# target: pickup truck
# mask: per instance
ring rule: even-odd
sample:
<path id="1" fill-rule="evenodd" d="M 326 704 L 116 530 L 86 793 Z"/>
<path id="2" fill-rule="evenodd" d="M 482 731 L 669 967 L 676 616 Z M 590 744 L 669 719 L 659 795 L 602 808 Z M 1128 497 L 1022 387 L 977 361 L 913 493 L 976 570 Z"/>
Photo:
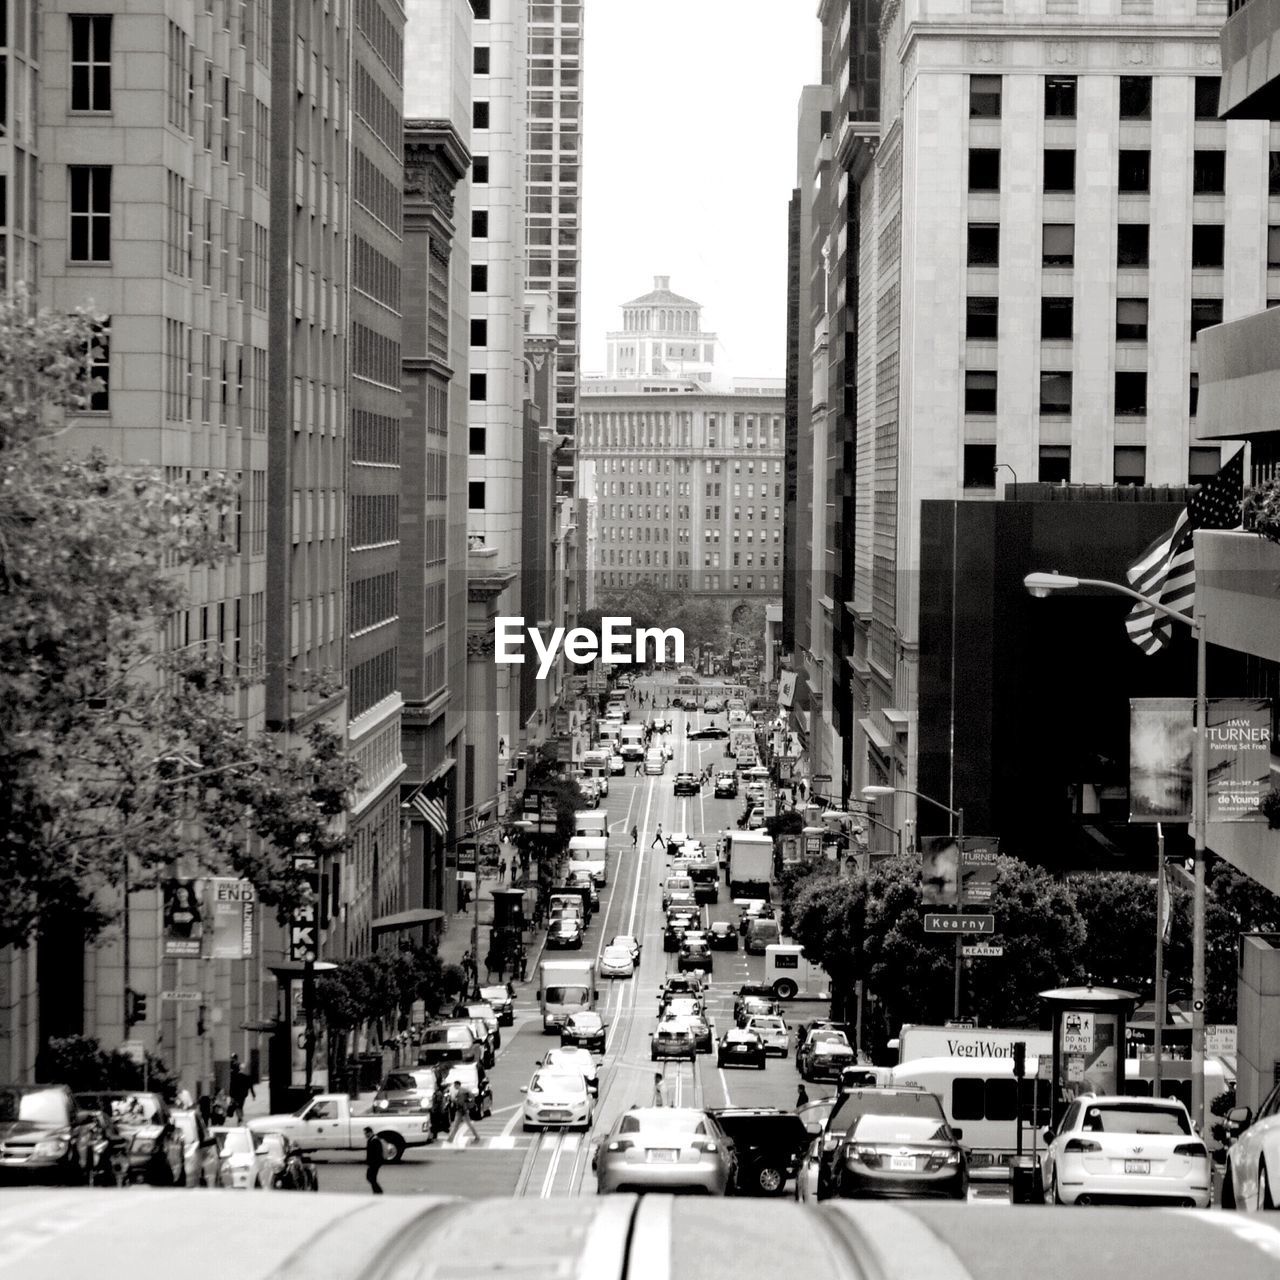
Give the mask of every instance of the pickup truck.
<path id="1" fill-rule="evenodd" d="M 252 1118 L 247 1125 L 256 1136 L 270 1132 L 285 1133 L 302 1151 L 363 1151 L 366 1144 L 363 1128 L 370 1126 L 385 1145 L 390 1160 L 399 1161 L 407 1147 L 428 1145 L 432 1140 L 431 1116 L 426 1114 L 394 1115 L 373 1111 L 371 1107 L 353 1107 L 349 1094 L 319 1094 L 295 1112 Z"/>

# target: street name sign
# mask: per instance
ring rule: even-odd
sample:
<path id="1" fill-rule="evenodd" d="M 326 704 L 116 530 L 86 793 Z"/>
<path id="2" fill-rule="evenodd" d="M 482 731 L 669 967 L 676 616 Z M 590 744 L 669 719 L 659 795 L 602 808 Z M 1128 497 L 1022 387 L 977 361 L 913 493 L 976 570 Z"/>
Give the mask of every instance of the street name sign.
<path id="1" fill-rule="evenodd" d="M 993 914 L 985 913 L 962 912 L 960 913 L 926 913 L 924 920 L 924 929 L 925 933 L 948 934 L 995 934 L 995 918 Z"/>
<path id="2" fill-rule="evenodd" d="M 202 993 L 194 990 L 175 989 L 160 991 L 160 1000 L 165 1001 L 184 1003 L 201 1003 L 204 998 Z"/>
<path id="3" fill-rule="evenodd" d="M 976 944 L 962 944 L 962 955 L 966 957 L 1001 957 L 1004 953 L 1004 946 L 981 943 Z"/>

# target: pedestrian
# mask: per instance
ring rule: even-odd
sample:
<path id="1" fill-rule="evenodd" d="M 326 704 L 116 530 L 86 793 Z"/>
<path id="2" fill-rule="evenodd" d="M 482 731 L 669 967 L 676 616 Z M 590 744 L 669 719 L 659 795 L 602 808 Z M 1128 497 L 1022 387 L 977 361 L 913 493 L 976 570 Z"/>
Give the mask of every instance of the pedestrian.
<path id="1" fill-rule="evenodd" d="M 653 1094 L 651 1105 L 655 1107 L 663 1107 L 665 1103 L 663 1087 L 664 1081 L 664 1076 L 662 1072 L 655 1072 Z"/>
<path id="2" fill-rule="evenodd" d="M 192 1108 L 194 1104 L 190 1091 L 183 1085 L 178 1091 L 175 1100 L 175 1105 L 180 1109 L 188 1110 Z"/>
<path id="3" fill-rule="evenodd" d="M 211 1118 L 213 1125 L 218 1126 L 225 1124 L 231 1105 L 231 1100 L 225 1089 L 219 1088 L 213 1099 L 211 1107 Z"/>
<path id="4" fill-rule="evenodd" d="M 809 1098 L 807 1091 L 803 1082 L 801 1082 L 798 1087 L 796 1103 L 796 1109 L 801 1108 L 809 1102 Z"/>
<path id="5" fill-rule="evenodd" d="M 376 1195 L 382 1195 L 383 1191 L 378 1180 L 380 1170 L 385 1159 L 385 1154 L 382 1142 L 374 1133 L 372 1128 L 364 1126 L 364 1134 L 366 1142 L 365 1147 L 366 1179 L 371 1188 L 371 1192 Z"/>
<path id="6" fill-rule="evenodd" d="M 522 983 L 527 981 L 527 951 L 523 944 L 519 948 L 518 958 L 520 979 Z M 510 994 L 514 997 L 514 992 L 511 988 L 511 984 L 508 982 L 508 989 Z"/>
<path id="7" fill-rule="evenodd" d="M 456 1145 L 463 1129 L 466 1128 L 470 1133 L 472 1140 L 479 1141 L 479 1135 L 474 1125 L 470 1114 L 473 1101 L 473 1095 L 459 1080 L 455 1080 L 450 1087 L 452 1092 L 453 1122 L 447 1140 L 451 1145 Z"/>
<path id="8" fill-rule="evenodd" d="M 643 770 L 643 762 L 637 762 L 635 769 L 635 776 L 642 776 Z"/>
<path id="9" fill-rule="evenodd" d="M 655 844 L 661 849 L 665 849 L 665 837 L 664 837 L 661 824 L 659 823 L 656 828 L 655 836 L 650 846 L 651 849 Z"/>
<path id="10" fill-rule="evenodd" d="M 500 885 L 504 883 L 508 866 L 504 857 L 500 859 L 498 866 L 498 881 Z"/>
<path id="11" fill-rule="evenodd" d="M 633 850 L 636 848 L 638 839 L 638 826 L 634 824 L 631 831 L 631 842 Z"/>
<path id="12" fill-rule="evenodd" d="M 230 1093 L 231 1101 L 231 1114 L 237 1117 L 239 1123 L 244 1124 L 244 1105 L 248 1097 L 257 1097 L 249 1076 L 242 1068 L 237 1057 L 233 1055 L 231 1063 Z"/>
<path id="13" fill-rule="evenodd" d="M 460 914 L 465 911 L 466 906 L 465 883 L 460 878 L 457 882 L 457 912 Z"/>

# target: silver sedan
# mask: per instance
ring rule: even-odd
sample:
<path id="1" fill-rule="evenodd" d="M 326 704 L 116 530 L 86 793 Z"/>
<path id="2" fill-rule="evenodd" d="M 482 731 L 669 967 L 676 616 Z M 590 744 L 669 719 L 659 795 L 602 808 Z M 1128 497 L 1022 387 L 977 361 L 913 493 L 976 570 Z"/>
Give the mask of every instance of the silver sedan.
<path id="1" fill-rule="evenodd" d="M 598 1193 L 633 1191 L 692 1192 L 722 1196 L 732 1189 L 736 1174 L 736 1161 L 732 1143 L 711 1117 L 699 1109 L 654 1107 L 631 1109 L 618 1120 L 609 1134 L 596 1145 L 593 1161 Z"/>

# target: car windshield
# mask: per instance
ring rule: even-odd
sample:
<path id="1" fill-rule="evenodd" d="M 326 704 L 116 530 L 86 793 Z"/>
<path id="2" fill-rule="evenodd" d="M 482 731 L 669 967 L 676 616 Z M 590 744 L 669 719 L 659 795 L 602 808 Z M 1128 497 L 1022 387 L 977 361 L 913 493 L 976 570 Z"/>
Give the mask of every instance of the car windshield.
<path id="1" fill-rule="evenodd" d="M 831 1044 L 848 1045 L 847 1037 L 843 1032 L 819 1030 L 811 1033 L 811 1041 L 815 1044 Z"/>
<path id="2" fill-rule="evenodd" d="M 248 1128 L 232 1128 L 214 1132 L 214 1136 L 220 1156 L 243 1155 L 252 1155 L 254 1149 L 253 1136 Z"/>
<path id="3" fill-rule="evenodd" d="M 855 1124 L 848 1135 L 854 1142 L 883 1143 L 909 1143 L 950 1142 L 951 1138 L 944 1124 L 940 1124 L 936 1118 L 916 1115 L 890 1115 L 864 1114 Z"/>
<path id="4" fill-rule="evenodd" d="M 505 987 L 496 986 L 498 987 L 481 987 L 481 994 L 487 1001 L 500 1004 L 509 1002 L 511 998 Z"/>
<path id="5" fill-rule="evenodd" d="M 1110 1104 L 1086 1107 L 1081 1126 L 1083 1132 L 1116 1132 L 1129 1134 L 1176 1135 L 1190 1135 L 1191 1129 L 1187 1115 L 1182 1109 Z"/>
<path id="6" fill-rule="evenodd" d="M 64 1125 L 69 1121 L 66 1095 L 59 1089 L 38 1090 L 29 1092 L 12 1089 L 0 1090 L 0 1121 L 12 1121 L 16 1120 Z"/>
<path id="7" fill-rule="evenodd" d="M 144 1094 L 110 1098 L 107 1103 L 113 1118 L 120 1127 L 136 1126 L 153 1122 L 160 1111 L 159 1101 L 153 1096 Z"/>
<path id="8" fill-rule="evenodd" d="M 607 946 L 603 954 L 606 959 L 617 961 L 624 960 L 629 961 L 631 956 L 630 948 L 619 946 Z"/>
<path id="9" fill-rule="evenodd" d="M 436 1081 L 434 1073 L 429 1071 L 417 1072 L 393 1072 L 387 1076 L 382 1088 L 384 1092 L 407 1091 L 428 1091 L 434 1088 Z"/>
<path id="10" fill-rule="evenodd" d="M 588 989 L 584 986 L 552 986 L 546 988 L 546 1004 L 586 1004 L 588 997 Z"/>
<path id="11" fill-rule="evenodd" d="M 771 1031 L 776 1032 L 785 1030 L 785 1025 L 781 1018 L 771 1017 L 754 1017 L 751 1022 L 752 1029 Z"/>
<path id="12" fill-rule="evenodd" d="M 707 1133 L 705 1121 L 699 1113 L 670 1108 L 666 1109 L 652 1109 L 639 1116 L 633 1114 L 623 1117 L 619 1127 L 619 1133 L 637 1133 L 653 1131 L 694 1135 Z"/>
<path id="13" fill-rule="evenodd" d="M 589 1074 L 595 1071 L 594 1061 L 588 1052 L 579 1048 L 566 1048 L 553 1050 L 547 1054 L 545 1061 L 546 1067 L 575 1071 Z"/>
<path id="14" fill-rule="evenodd" d="M 182 1134 L 186 1141 L 195 1141 L 198 1136 L 198 1127 L 196 1113 L 189 1111 L 174 1111 L 173 1118 L 175 1125 Z"/>
<path id="15" fill-rule="evenodd" d="M 577 1014 L 569 1019 L 569 1025 L 572 1030 L 579 1031 L 598 1031 L 602 1025 L 602 1020 L 599 1015 L 593 1013 Z"/>
<path id="16" fill-rule="evenodd" d="M 856 1090 L 846 1094 L 838 1102 L 829 1119 L 828 1128 L 832 1131 L 846 1132 L 860 1116 L 868 1114 L 891 1115 L 916 1115 L 932 1119 L 938 1123 L 946 1122 L 939 1102 L 935 1095 L 922 1091 L 915 1093 L 892 1092 L 881 1090 Z"/>

